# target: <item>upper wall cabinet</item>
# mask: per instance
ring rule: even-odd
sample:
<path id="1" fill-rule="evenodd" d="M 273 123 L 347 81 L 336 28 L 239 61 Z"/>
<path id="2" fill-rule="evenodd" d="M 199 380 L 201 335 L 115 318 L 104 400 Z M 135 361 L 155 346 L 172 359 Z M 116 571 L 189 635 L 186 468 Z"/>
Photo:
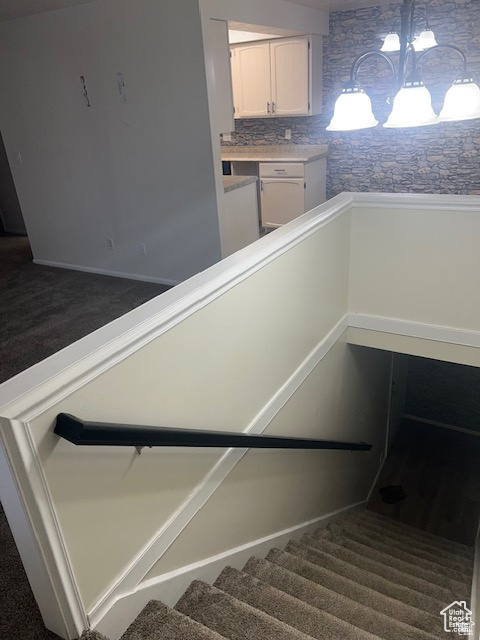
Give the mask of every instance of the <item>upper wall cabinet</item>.
<path id="1" fill-rule="evenodd" d="M 231 60 L 235 118 L 270 117 L 313 115 L 321 112 L 322 89 L 322 49 L 321 36 L 303 36 L 292 38 L 282 38 L 266 41 L 231 46 Z"/>

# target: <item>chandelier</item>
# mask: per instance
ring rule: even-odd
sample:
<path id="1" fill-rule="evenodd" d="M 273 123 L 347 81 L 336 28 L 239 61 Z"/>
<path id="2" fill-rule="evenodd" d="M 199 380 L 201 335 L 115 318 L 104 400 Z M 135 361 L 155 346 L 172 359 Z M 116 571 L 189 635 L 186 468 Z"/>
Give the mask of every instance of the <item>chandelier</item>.
<path id="1" fill-rule="evenodd" d="M 341 94 L 335 103 L 334 114 L 327 131 L 349 131 L 374 127 L 379 123 L 373 113 L 370 98 L 357 80 L 358 70 L 364 62 L 374 57 L 383 59 L 391 70 L 395 94 L 392 111 L 383 126 L 389 128 L 401 128 L 431 125 L 442 122 L 466 120 L 480 118 L 480 89 L 468 72 L 466 57 L 459 47 L 448 44 L 437 44 L 434 33 L 430 28 L 426 17 L 416 18 L 415 13 L 415 0 L 404 0 L 400 11 L 401 17 L 395 22 L 391 31 L 386 37 L 380 51 L 374 50 L 363 53 L 354 60 L 351 68 L 350 79 L 344 86 Z M 420 72 L 421 64 L 424 57 L 439 49 L 448 49 L 461 58 L 463 66 L 462 71 L 446 93 L 442 110 L 438 116 L 433 109 L 431 96 L 423 81 Z M 399 51 L 398 71 L 388 53 Z M 419 25 L 424 20 L 425 26 L 417 37 Z M 400 24 L 400 34 L 395 30 L 398 23 Z"/>

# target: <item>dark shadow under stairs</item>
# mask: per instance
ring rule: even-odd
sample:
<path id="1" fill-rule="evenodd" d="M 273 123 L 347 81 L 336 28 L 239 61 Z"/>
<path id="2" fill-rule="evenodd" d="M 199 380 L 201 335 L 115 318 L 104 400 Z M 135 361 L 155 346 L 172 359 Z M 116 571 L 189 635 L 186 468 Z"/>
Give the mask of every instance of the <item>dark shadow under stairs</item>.
<path id="1" fill-rule="evenodd" d="M 473 549 L 397 522 L 366 509 L 357 509 L 310 535 L 304 535 L 300 541 L 291 541 L 284 550 L 272 549 L 264 560 L 253 556 L 240 571 L 231 567 L 225 568 L 213 585 L 194 580 L 173 610 L 157 601 L 150 602 L 122 637 L 122 640 L 306 640 L 311 638 L 330 640 L 428 640 L 452 637 L 452 633 L 444 631 L 441 611 L 455 601 L 465 601 L 469 607 L 473 564 Z M 88 640 L 99 640 L 102 636 L 90 631 Z"/>

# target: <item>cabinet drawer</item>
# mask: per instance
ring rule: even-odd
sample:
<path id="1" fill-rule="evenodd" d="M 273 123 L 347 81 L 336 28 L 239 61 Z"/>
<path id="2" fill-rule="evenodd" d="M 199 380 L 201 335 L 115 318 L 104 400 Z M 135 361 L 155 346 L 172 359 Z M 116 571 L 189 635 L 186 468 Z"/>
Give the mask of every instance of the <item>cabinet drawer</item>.
<path id="1" fill-rule="evenodd" d="M 278 178 L 287 177 L 300 178 L 304 177 L 304 163 L 283 163 L 265 162 L 259 164 L 259 171 L 260 177 L 271 177 Z"/>

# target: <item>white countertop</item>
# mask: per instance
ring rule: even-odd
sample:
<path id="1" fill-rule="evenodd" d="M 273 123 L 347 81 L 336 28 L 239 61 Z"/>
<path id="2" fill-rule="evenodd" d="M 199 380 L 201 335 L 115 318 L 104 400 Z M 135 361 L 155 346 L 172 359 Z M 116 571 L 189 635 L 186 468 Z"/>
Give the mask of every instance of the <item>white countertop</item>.
<path id="1" fill-rule="evenodd" d="M 229 161 L 278 162 L 302 162 L 307 163 L 327 156 L 328 150 L 328 145 L 305 145 L 283 144 L 285 145 L 231 146 L 226 146 L 222 147 L 221 152 L 222 160 Z"/>
<path id="2" fill-rule="evenodd" d="M 233 176 L 223 176 L 224 189 L 225 193 L 227 193 L 234 190 L 256 182 L 259 179 L 255 176 L 240 176 L 237 175 Z"/>

